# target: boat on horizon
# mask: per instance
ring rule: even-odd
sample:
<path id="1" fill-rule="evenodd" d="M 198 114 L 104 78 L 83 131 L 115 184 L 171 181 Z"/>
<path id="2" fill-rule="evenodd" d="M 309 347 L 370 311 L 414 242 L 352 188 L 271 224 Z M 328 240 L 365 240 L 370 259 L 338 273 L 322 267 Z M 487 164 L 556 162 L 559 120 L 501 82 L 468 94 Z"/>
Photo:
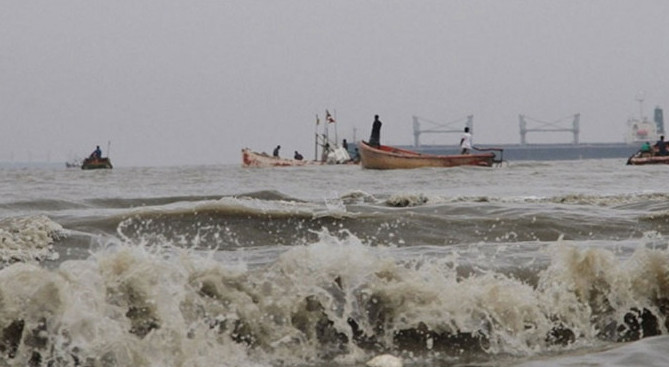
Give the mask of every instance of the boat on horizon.
<path id="1" fill-rule="evenodd" d="M 639 165 L 660 164 L 669 164 L 669 156 L 654 156 L 634 155 L 627 160 L 627 165 Z"/>
<path id="2" fill-rule="evenodd" d="M 81 165 L 81 169 L 85 170 L 96 169 L 112 169 L 113 167 L 109 158 L 107 157 L 90 157 L 83 160 Z"/>
<path id="3" fill-rule="evenodd" d="M 82 164 L 80 160 L 75 159 L 75 160 L 65 162 L 66 168 L 80 168 Z"/>
<path id="4" fill-rule="evenodd" d="M 324 156 L 323 160 L 308 160 L 304 159 L 300 160 L 287 158 L 276 157 L 263 152 L 254 151 L 248 148 L 242 148 L 242 167 L 249 167 L 263 168 L 270 167 L 291 167 L 313 165 L 349 164 L 354 164 L 347 151 L 342 147 L 338 147 L 336 148 L 332 148 L 329 153 Z"/>
<path id="5" fill-rule="evenodd" d="M 645 151 L 639 150 L 627 160 L 627 165 L 636 165 L 669 164 L 669 155 L 661 155 L 657 146 L 652 146 L 650 151 Z"/>
<path id="6" fill-rule="evenodd" d="M 319 161 L 291 159 L 272 156 L 264 152 L 260 153 L 247 148 L 242 148 L 242 163 L 243 167 L 256 167 L 260 168 L 271 167 L 290 167 L 295 166 L 318 165 L 323 163 Z"/>
<path id="7" fill-rule="evenodd" d="M 502 149 L 492 148 L 488 148 L 485 153 L 469 154 L 441 155 L 425 154 L 409 150 L 383 145 L 373 146 L 366 142 L 362 141 L 358 144 L 360 155 L 360 163 L 363 168 L 372 169 L 408 169 L 428 167 L 445 167 L 468 166 L 491 167 L 495 164 L 502 162 Z"/>

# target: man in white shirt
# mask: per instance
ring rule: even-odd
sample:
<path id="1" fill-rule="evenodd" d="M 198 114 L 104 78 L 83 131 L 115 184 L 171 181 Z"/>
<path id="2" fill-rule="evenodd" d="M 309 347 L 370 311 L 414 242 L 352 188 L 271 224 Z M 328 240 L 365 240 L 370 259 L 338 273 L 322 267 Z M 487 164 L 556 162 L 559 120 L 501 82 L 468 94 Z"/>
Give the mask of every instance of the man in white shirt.
<path id="1" fill-rule="evenodd" d="M 464 129 L 464 133 L 461 139 L 460 144 L 461 150 L 461 154 L 470 154 L 470 152 L 472 148 L 472 136 L 470 132 L 469 131 L 469 127 L 465 127 Z"/>

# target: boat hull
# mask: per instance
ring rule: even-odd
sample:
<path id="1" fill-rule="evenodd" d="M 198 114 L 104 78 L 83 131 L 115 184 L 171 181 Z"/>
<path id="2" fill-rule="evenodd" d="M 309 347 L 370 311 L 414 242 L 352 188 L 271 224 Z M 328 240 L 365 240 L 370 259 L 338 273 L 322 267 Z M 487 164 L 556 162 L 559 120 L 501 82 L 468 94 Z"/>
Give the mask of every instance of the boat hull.
<path id="1" fill-rule="evenodd" d="M 473 154 L 463 155 L 437 155 L 423 154 L 408 150 L 385 146 L 373 147 L 365 142 L 359 143 L 360 163 L 363 168 L 374 169 L 409 169 L 427 167 L 441 167 L 472 166 L 491 167 L 496 161 L 496 155 L 493 153 Z"/>
<path id="2" fill-rule="evenodd" d="M 660 164 L 669 164 L 669 156 L 634 156 L 628 159 L 627 165 L 639 165 Z"/>
<path id="3" fill-rule="evenodd" d="M 86 158 L 81 165 L 81 169 L 85 170 L 96 169 L 112 169 L 113 167 L 109 159 L 110 158 Z"/>
<path id="4" fill-rule="evenodd" d="M 321 164 L 321 162 L 304 160 L 299 160 L 274 157 L 264 153 L 259 153 L 246 148 L 242 149 L 242 167 L 256 167 L 260 168 L 269 167 L 290 167 L 294 166 L 317 165 Z"/>

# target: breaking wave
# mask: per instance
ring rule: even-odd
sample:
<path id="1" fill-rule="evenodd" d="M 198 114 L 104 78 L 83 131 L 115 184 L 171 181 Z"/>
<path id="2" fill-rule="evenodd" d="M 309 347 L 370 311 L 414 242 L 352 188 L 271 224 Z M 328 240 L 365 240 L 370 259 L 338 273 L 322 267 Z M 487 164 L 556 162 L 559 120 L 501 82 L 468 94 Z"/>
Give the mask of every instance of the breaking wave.
<path id="1" fill-rule="evenodd" d="M 382 353 L 392 353 L 412 360 L 485 361 L 496 356 L 534 356 L 555 351 L 591 346 L 601 341 L 628 341 L 667 333 L 667 315 L 669 308 L 669 251 L 641 246 L 625 259 L 604 248 L 580 249 L 561 241 L 548 248 L 549 264 L 518 278 L 485 266 L 467 267 L 466 272 L 456 253 L 444 252 L 438 256 L 409 256 L 398 247 L 370 247 L 354 236 L 340 238 L 322 230 L 314 243 L 283 248 L 273 261 L 255 266 L 226 257 L 226 252 L 202 252 L 170 247 L 146 247 L 131 243 L 109 244 L 93 252 L 89 259 L 64 261 L 54 271 L 19 262 L 0 270 L 0 354 L 13 365 L 95 365 L 102 360 L 106 366 L 255 365 L 307 364 L 325 361 L 360 362 Z"/>

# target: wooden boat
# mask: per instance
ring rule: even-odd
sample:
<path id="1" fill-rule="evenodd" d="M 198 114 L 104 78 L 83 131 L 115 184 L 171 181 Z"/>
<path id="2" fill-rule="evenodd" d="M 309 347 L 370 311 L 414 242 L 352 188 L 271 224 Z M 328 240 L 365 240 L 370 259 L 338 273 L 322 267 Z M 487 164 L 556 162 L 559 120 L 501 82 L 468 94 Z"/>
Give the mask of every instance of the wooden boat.
<path id="1" fill-rule="evenodd" d="M 657 153 L 657 149 L 655 147 L 652 152 L 643 152 L 639 151 L 629 158 L 626 165 L 636 165 L 659 164 L 669 164 L 669 156 L 662 156 Z"/>
<path id="2" fill-rule="evenodd" d="M 360 142 L 359 147 L 359 151 L 361 160 L 360 163 L 363 168 L 374 169 L 406 169 L 426 167 L 450 167 L 468 165 L 475 166 L 490 167 L 497 163 L 501 163 L 501 149 L 491 148 L 487 150 L 500 151 L 500 158 L 493 152 L 489 152 L 476 154 L 458 155 L 438 155 L 424 154 L 408 150 L 382 145 L 374 147 L 365 142 Z"/>
<path id="3" fill-rule="evenodd" d="M 108 157 L 96 158 L 91 157 L 84 159 L 80 168 L 86 170 L 91 169 L 113 169 L 110 159 Z"/>
<path id="4" fill-rule="evenodd" d="M 259 153 L 246 148 L 242 149 L 242 167 L 258 167 L 262 168 L 267 167 L 286 167 L 295 166 L 316 165 L 323 164 L 319 161 L 299 160 L 276 157 L 263 153 Z"/>

